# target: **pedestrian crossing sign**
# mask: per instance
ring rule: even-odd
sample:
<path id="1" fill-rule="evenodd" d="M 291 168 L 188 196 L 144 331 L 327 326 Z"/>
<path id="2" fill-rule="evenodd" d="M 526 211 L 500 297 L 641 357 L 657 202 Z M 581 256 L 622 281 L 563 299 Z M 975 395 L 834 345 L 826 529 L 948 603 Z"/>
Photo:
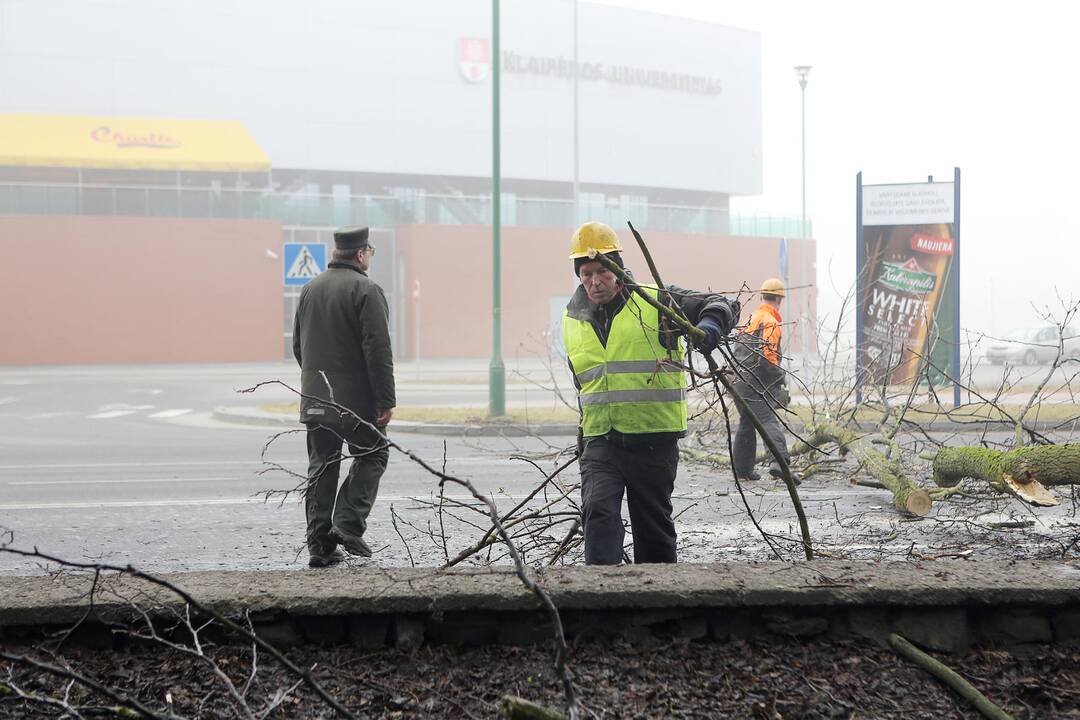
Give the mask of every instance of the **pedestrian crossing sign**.
<path id="1" fill-rule="evenodd" d="M 319 243 L 285 243 L 283 256 L 284 284 L 288 286 L 304 285 L 323 271 L 326 266 L 326 245 Z"/>

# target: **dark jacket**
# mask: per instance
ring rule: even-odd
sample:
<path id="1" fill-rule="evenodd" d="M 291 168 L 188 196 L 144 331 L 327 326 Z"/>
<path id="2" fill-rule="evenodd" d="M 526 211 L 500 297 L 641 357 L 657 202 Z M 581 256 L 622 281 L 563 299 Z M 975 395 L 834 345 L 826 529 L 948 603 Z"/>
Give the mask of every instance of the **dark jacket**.
<path id="1" fill-rule="evenodd" d="M 735 337 L 731 347 L 735 362 L 736 390 L 745 396 L 758 395 L 772 396 L 785 381 L 785 372 L 782 367 L 782 319 L 778 309 L 763 302 L 752 315 L 746 328 Z"/>
<path id="2" fill-rule="evenodd" d="M 689 290 L 673 285 L 666 285 L 667 289 L 680 311 L 692 324 L 696 324 L 707 315 L 715 316 L 726 333 L 734 327 L 741 309 L 738 301 L 728 299 L 720 295 Z M 621 293 L 605 305 L 595 305 L 590 302 L 583 286 L 579 284 L 566 308 L 568 317 L 590 323 L 602 345 L 606 345 L 613 319 L 623 307 L 633 291 L 624 287 Z M 684 436 L 686 433 L 656 433 L 628 436 L 613 430 L 606 436 L 614 443 L 625 447 L 654 444 Z M 662 317 L 660 326 L 656 331 L 660 345 L 671 350 L 683 331 Z M 573 364 L 569 363 L 576 387 L 580 390 Z"/>
<path id="3" fill-rule="evenodd" d="M 301 390 L 303 394 L 323 399 L 332 399 L 370 421 L 375 419 L 378 410 L 396 407 L 395 387 L 387 302 L 382 289 L 357 267 L 351 264 L 332 262 L 325 271 L 305 286 L 301 293 L 294 321 L 293 347 L 294 355 L 302 370 Z M 333 409 L 307 398 L 301 398 L 301 421 L 333 424 L 339 419 Z"/>

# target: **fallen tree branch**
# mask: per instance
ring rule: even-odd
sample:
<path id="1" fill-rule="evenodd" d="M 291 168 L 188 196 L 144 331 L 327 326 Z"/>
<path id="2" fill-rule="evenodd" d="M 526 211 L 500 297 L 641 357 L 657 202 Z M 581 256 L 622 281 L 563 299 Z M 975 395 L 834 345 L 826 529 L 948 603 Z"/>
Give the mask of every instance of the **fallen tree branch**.
<path id="1" fill-rule="evenodd" d="M 285 668 L 303 681 L 305 685 L 343 717 L 355 718 L 354 714 L 347 710 L 341 702 L 331 695 L 315 679 L 309 670 L 303 670 L 291 661 L 277 648 L 246 628 L 195 599 L 192 595 L 179 586 L 158 576 L 137 569 L 131 565 L 120 566 L 103 563 L 83 563 L 64 559 L 41 552 L 36 549 L 28 551 L 2 546 L 0 552 L 22 556 L 37 558 L 63 566 L 85 570 L 93 570 L 97 573 L 108 571 L 133 577 L 163 588 L 174 594 L 199 613 L 216 621 L 229 630 L 248 639 L 272 656 Z M 147 711 L 149 717 L 160 717 Z M 12 659 L 1 652 L 0 657 Z M 51 671 L 43 666 L 45 671 Z"/>
<path id="2" fill-rule="evenodd" d="M 25 656 L 15 655 L 0 651 L 0 658 L 15 663 L 31 667 L 49 674 L 75 681 L 77 683 L 111 699 L 119 704 L 109 710 L 121 717 L 138 717 L 151 718 L 155 720 L 168 720 L 169 716 L 155 712 L 129 697 L 80 673 L 70 669 L 61 667 Z"/>
<path id="3" fill-rule="evenodd" d="M 890 458 L 873 446 L 873 442 L 844 427 L 831 424 L 824 424 L 813 428 L 812 439 L 819 443 L 834 442 L 841 446 L 841 452 L 849 452 L 855 456 L 865 471 L 873 478 L 893 494 L 893 504 L 899 511 L 922 517 L 929 513 L 932 506 L 932 500 L 930 494 L 918 484 L 906 476 L 898 460 L 900 452 L 894 448 L 892 454 L 895 458 Z M 882 441 L 886 445 L 892 447 L 896 441 Z"/>
<path id="4" fill-rule="evenodd" d="M 888 637 L 888 641 L 893 650 L 943 682 L 969 703 L 983 716 L 992 720 L 1013 720 L 1012 716 L 993 703 L 965 679 L 945 665 L 917 648 L 902 636 L 892 632 Z"/>
<path id="5" fill-rule="evenodd" d="M 566 716 L 561 713 L 516 696 L 505 695 L 500 703 L 499 708 L 500 714 L 509 720 L 566 720 Z"/>

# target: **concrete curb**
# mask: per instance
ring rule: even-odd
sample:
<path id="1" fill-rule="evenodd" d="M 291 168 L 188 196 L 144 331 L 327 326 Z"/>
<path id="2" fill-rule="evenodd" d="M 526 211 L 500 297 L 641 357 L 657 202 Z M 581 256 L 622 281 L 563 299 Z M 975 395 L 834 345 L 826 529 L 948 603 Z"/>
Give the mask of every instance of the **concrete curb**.
<path id="1" fill-rule="evenodd" d="M 475 424 L 429 423 L 392 420 L 389 426 L 391 432 L 423 434 L 444 436 L 498 437 L 551 436 L 577 436 L 577 425 L 556 423 L 533 425 L 509 424 Z M 303 427 L 294 415 L 266 411 L 250 406 L 220 406 L 213 410 L 212 417 L 217 420 L 236 424 L 296 428 Z M 930 432 L 958 432 L 978 433 L 983 431 L 984 423 L 960 423 L 950 422 L 932 422 L 923 428 Z M 1035 431 L 1044 432 L 1058 429 L 1060 422 L 1037 421 L 1026 425 Z M 861 432 L 873 432 L 878 430 L 878 424 L 867 421 L 859 421 L 855 424 Z M 1013 430 L 1011 426 L 1003 424 L 990 425 L 991 430 Z M 1080 430 L 1080 421 L 1073 423 L 1073 430 Z"/>
<path id="2" fill-rule="evenodd" d="M 1044 561 L 980 561 L 874 562 L 819 559 L 811 562 L 788 563 L 633 565 L 616 567 L 578 566 L 545 569 L 534 574 L 560 608 L 580 610 L 715 607 L 888 606 L 1029 605 L 1059 606 L 1080 603 L 1080 563 Z M 321 571 L 214 571 L 165 574 L 161 577 L 185 589 L 196 598 L 222 612 L 284 611 L 301 614 L 336 615 L 364 613 L 537 610 L 541 605 L 509 568 L 383 568 L 369 564 Z M 86 595 L 93 575 L 6 577 L 0 587 L 0 626 L 61 623 L 76 620 L 90 608 Z M 100 588 L 95 608 L 102 612 L 131 610 L 124 598 L 140 593 L 168 604 L 178 600 L 161 588 L 127 577 Z"/>
<path id="3" fill-rule="evenodd" d="M 492 437 L 557 436 L 577 436 L 577 424 L 540 424 L 536 425 L 506 424 L 470 424 L 430 423 L 396 420 L 392 420 L 388 428 L 391 433 L 423 434 L 445 436 Z M 269 412 L 248 406 L 220 406 L 213 409 L 212 418 L 219 421 L 243 425 L 264 426 L 277 426 L 294 429 L 303 427 L 295 415 Z"/>
<path id="4" fill-rule="evenodd" d="M 764 634 L 795 636 L 869 637 L 881 642 L 889 632 L 900 631 L 922 645 L 952 652 L 972 643 L 1074 642 L 1080 638 L 1080 563 L 1043 561 L 952 561 L 875 563 L 823 559 L 796 563 L 698 564 L 551 568 L 533 573 L 561 610 L 571 635 L 639 638 L 648 633 L 671 633 L 718 639 Z M 248 611 L 257 625 L 286 643 L 351 641 L 374 647 L 432 642 L 469 644 L 541 642 L 550 638 L 539 601 L 508 568 L 383 568 L 367 565 L 316 571 L 221 572 L 178 573 L 161 576 L 220 613 L 235 616 Z M 162 618 L 183 608 L 177 597 L 160 587 L 128 577 L 100 583 L 92 608 L 88 596 L 92 575 L 7 577 L 0 586 L 0 638 L 31 637 L 90 615 L 90 624 L 137 622 L 134 600 Z"/>

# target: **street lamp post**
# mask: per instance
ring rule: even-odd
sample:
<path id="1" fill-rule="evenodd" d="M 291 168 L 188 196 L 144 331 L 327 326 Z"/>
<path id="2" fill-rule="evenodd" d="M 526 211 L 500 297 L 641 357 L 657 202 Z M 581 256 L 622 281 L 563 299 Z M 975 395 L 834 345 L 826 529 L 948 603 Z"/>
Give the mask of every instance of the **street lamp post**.
<path id="1" fill-rule="evenodd" d="M 500 156 L 500 72 L 501 60 L 500 41 L 499 0 L 492 0 L 492 78 L 493 82 L 492 147 L 492 183 L 493 293 L 493 338 L 492 357 L 489 368 L 489 417 L 505 416 L 505 369 L 501 355 L 501 179 Z"/>
<path id="2" fill-rule="evenodd" d="M 805 92 L 811 67 L 803 65 L 794 67 L 801 91 L 801 222 L 800 226 L 801 244 L 800 258 L 801 270 L 800 277 L 804 293 L 804 301 L 802 309 L 801 336 L 802 364 L 805 373 L 807 366 L 808 342 L 809 307 L 811 290 L 808 280 L 808 239 L 806 213 L 806 131 Z"/>

